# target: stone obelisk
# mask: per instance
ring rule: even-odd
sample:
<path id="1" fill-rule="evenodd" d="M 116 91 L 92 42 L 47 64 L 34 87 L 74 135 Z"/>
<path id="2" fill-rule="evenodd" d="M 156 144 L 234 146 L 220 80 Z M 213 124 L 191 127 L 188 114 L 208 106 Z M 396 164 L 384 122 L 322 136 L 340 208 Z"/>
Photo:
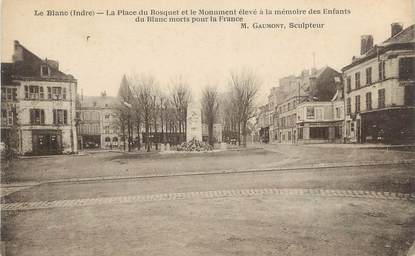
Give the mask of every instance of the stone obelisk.
<path id="1" fill-rule="evenodd" d="M 186 140 L 189 141 L 193 139 L 197 140 L 202 141 L 202 124 L 201 113 L 202 115 L 201 107 L 200 103 L 199 103 L 194 100 L 193 100 L 188 104 L 187 113 L 187 119 L 186 136 Z"/>

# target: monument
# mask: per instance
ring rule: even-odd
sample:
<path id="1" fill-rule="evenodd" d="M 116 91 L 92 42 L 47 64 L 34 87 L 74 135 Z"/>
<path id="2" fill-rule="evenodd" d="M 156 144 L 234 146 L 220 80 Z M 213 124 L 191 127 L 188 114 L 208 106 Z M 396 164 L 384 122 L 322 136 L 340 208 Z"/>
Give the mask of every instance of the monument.
<path id="1" fill-rule="evenodd" d="M 188 104 L 187 113 L 187 119 L 186 136 L 186 140 L 190 142 L 193 138 L 197 140 L 202 141 L 202 122 L 201 115 L 202 113 L 200 104 L 194 101 L 192 101 L 192 102 Z"/>

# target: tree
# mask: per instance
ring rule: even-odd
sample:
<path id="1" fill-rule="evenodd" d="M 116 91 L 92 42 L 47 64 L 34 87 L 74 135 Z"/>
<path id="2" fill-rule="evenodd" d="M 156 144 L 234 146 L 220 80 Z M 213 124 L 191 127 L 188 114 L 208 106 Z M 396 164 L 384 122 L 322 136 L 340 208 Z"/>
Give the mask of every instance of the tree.
<path id="1" fill-rule="evenodd" d="M 124 149 L 125 151 L 126 137 L 127 132 L 128 151 L 131 151 L 132 136 L 133 132 L 132 111 L 133 95 L 131 89 L 131 83 L 124 74 L 120 86 L 118 93 L 118 98 L 119 102 L 116 107 L 116 115 L 118 116 L 120 127 L 122 134 L 122 138 L 124 145 Z"/>
<path id="2" fill-rule="evenodd" d="M 191 92 L 187 83 L 180 77 L 171 80 L 172 88 L 170 94 L 170 99 L 172 104 L 175 109 L 176 114 L 176 118 L 178 122 L 179 133 L 186 132 L 187 124 L 187 108 L 189 103 L 191 99 Z"/>
<path id="3" fill-rule="evenodd" d="M 218 110 L 219 103 L 218 102 L 218 92 L 216 87 L 210 86 L 206 86 L 203 91 L 202 94 L 202 103 L 203 115 L 204 119 L 207 124 L 208 128 L 208 140 L 209 144 L 213 146 L 214 142 L 213 129 L 214 122 L 216 121 L 216 118 Z"/>
<path id="4" fill-rule="evenodd" d="M 255 110 L 254 101 L 259 89 L 260 83 L 258 79 L 254 73 L 251 70 L 245 69 L 239 72 L 231 72 L 230 91 L 232 106 L 235 110 L 236 117 L 237 123 L 237 136 L 238 144 L 241 145 L 241 131 L 243 138 L 242 144 L 246 145 L 247 126 L 247 122 L 255 115 Z"/>
<path id="5" fill-rule="evenodd" d="M 132 82 L 133 86 L 132 87 L 134 95 L 134 99 L 139 107 L 140 111 L 141 117 L 144 123 L 145 132 L 146 136 L 146 147 L 148 153 L 151 148 L 150 142 L 150 138 L 151 122 L 154 121 L 155 115 L 155 104 L 156 96 L 155 92 L 156 90 L 157 84 L 153 76 L 147 75 L 142 75 L 140 76 L 135 76 Z"/>

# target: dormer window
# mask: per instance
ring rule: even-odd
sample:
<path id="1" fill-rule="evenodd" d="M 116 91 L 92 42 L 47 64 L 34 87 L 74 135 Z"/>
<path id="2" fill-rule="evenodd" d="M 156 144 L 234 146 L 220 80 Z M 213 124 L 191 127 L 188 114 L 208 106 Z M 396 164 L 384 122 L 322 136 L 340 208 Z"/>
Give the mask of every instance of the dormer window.
<path id="1" fill-rule="evenodd" d="M 50 76 L 50 69 L 48 65 L 44 64 L 41 66 L 41 76 L 44 77 Z"/>

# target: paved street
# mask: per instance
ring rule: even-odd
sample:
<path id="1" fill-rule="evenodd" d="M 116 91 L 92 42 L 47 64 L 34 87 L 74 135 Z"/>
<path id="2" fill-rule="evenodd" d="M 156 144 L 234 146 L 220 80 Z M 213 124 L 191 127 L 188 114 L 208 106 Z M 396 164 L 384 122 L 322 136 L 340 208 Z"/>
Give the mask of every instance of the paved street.
<path id="1" fill-rule="evenodd" d="M 382 149 L 277 145 L 257 145 L 247 149 L 197 154 L 156 154 L 107 152 L 77 156 L 61 156 L 22 159 L 12 164 L 10 169 L 2 172 L 2 205 L 2 239 L 7 255 L 405 255 L 415 240 L 415 153 L 410 151 L 386 150 Z"/>

